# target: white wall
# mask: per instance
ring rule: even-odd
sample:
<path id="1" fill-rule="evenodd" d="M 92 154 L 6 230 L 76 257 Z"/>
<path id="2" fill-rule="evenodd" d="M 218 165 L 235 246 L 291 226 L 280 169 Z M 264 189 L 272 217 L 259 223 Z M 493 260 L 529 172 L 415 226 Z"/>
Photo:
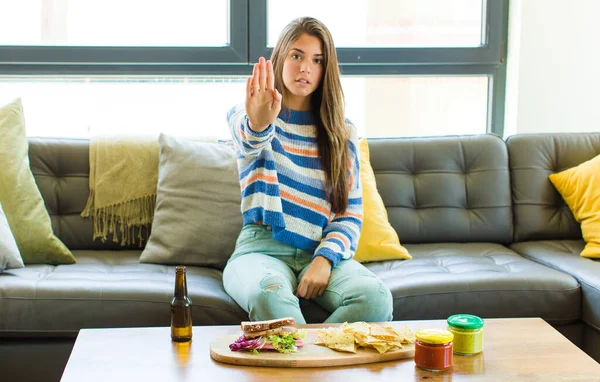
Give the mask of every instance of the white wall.
<path id="1" fill-rule="evenodd" d="M 505 127 L 505 136 L 518 133 L 559 132 L 585 132 L 600 131 L 600 24 L 597 19 L 600 14 L 600 0 L 510 0 Z"/>

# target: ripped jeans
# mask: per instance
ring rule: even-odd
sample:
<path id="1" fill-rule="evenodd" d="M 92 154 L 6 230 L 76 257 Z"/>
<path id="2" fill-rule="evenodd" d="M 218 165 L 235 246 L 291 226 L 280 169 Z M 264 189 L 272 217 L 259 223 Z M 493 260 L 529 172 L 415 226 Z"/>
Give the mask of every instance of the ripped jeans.
<path id="1" fill-rule="evenodd" d="M 251 321 L 266 320 L 284 317 L 294 317 L 298 324 L 306 323 L 300 308 L 299 299 L 295 295 L 296 288 L 312 259 L 312 254 L 272 239 L 271 227 L 259 225 L 250 224 L 243 227 L 237 240 L 236 247 L 223 272 L 224 289 L 248 314 Z M 393 306 L 391 293 L 383 281 L 357 261 L 352 259 L 340 261 L 332 271 L 325 293 L 313 300 L 331 314 L 324 323 L 336 323 L 361 321 L 374 322 L 391 321 Z"/>

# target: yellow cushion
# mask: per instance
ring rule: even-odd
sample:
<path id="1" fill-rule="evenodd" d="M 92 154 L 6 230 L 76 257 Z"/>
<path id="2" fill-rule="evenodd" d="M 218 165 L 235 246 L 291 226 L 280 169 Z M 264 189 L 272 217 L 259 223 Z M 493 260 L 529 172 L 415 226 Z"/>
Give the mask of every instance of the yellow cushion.
<path id="1" fill-rule="evenodd" d="M 364 262 L 405 259 L 411 259 L 411 257 L 406 249 L 400 243 L 398 235 L 389 222 L 387 212 L 382 199 L 377 190 L 375 175 L 370 163 L 368 143 L 366 139 L 362 138 L 359 143 L 360 165 L 360 173 L 363 191 L 363 206 L 364 210 L 363 225 L 356 253 L 354 259 L 360 262 Z"/>
<path id="2" fill-rule="evenodd" d="M 549 176 L 550 180 L 566 202 L 576 219 L 581 225 L 584 240 L 587 242 L 586 246 L 581 254 L 582 257 L 595 258 L 600 258 L 600 154 L 598 156 L 575 167 Z"/>
<path id="3" fill-rule="evenodd" d="M 53 233 L 51 220 L 30 168 L 23 110 L 20 99 L 16 100 L 7 105 L 0 108 L 0 202 L 4 210 L 7 220 L 25 264 L 37 263 L 64 264 L 75 263 L 75 259 L 69 250 Z"/>

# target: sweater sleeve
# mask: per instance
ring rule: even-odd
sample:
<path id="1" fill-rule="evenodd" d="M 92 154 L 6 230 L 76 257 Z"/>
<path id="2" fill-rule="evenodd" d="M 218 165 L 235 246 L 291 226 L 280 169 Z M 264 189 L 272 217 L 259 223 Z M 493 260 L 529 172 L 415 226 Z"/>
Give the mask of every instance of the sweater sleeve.
<path id="1" fill-rule="evenodd" d="M 352 258 L 357 248 L 363 221 L 362 185 L 360 178 L 360 168 L 358 152 L 358 141 L 355 127 L 351 123 L 347 122 L 351 129 L 351 138 L 349 144 L 350 154 L 351 152 L 349 167 L 350 174 L 348 188 L 349 186 L 349 193 L 348 208 L 344 212 L 334 214 L 332 219 L 323 231 L 323 237 L 320 243 L 316 249 L 313 257 L 318 256 L 323 256 L 332 262 L 332 268 L 336 267 L 340 260 Z"/>
<path id="2" fill-rule="evenodd" d="M 232 108 L 227 115 L 227 120 L 235 148 L 241 155 L 255 157 L 259 155 L 263 148 L 267 146 L 273 138 L 275 130 L 274 124 L 269 125 L 266 130 L 260 132 L 256 132 L 250 128 L 247 114 L 243 105 L 239 105 Z"/>

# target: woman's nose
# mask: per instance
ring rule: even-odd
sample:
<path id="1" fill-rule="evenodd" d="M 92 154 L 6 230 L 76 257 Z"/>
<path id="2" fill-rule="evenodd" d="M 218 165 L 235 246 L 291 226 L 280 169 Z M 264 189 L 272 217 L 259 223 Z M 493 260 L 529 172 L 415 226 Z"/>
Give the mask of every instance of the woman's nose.
<path id="1" fill-rule="evenodd" d="M 309 63 L 305 62 L 304 62 L 302 63 L 301 64 L 301 72 L 309 74 L 311 72 Z"/>

